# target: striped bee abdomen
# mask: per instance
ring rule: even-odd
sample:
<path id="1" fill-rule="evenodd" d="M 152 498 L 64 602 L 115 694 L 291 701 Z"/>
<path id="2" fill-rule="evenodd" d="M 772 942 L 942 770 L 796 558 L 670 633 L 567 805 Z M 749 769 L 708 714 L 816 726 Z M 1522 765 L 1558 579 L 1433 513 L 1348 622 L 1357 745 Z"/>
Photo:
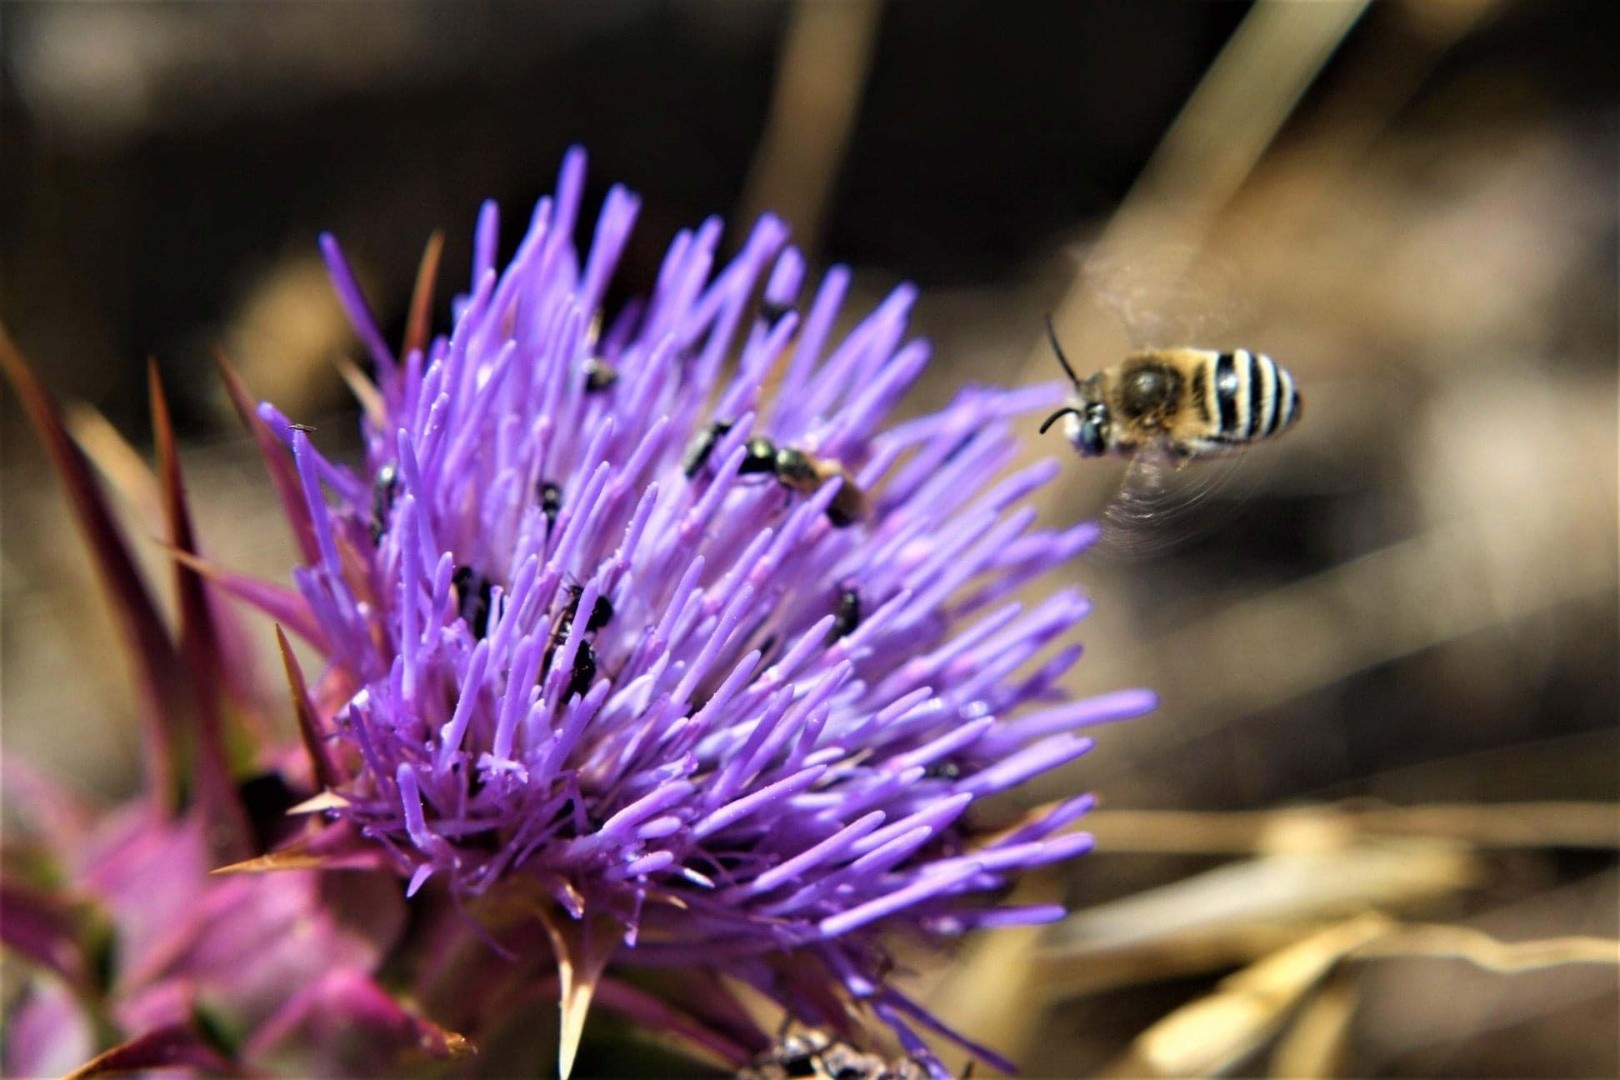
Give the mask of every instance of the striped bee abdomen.
<path id="1" fill-rule="evenodd" d="M 1267 356 L 1241 349 L 1213 355 L 1213 379 L 1205 381 L 1206 392 L 1213 400 L 1206 401 L 1206 413 L 1217 422 L 1213 437 L 1216 441 L 1229 444 L 1242 444 L 1272 435 L 1289 427 L 1299 416 L 1300 400 L 1292 375 Z"/>

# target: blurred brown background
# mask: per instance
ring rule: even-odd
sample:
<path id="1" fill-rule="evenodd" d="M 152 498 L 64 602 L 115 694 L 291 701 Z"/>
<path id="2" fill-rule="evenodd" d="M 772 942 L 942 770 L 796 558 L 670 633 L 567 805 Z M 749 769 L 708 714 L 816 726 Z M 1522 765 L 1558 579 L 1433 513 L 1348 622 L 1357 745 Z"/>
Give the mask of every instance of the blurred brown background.
<path id="1" fill-rule="evenodd" d="M 1056 378 L 1040 316 L 1051 311 L 1077 365 L 1103 367 L 1134 342 L 1243 345 L 1276 355 L 1303 383 L 1306 419 L 1286 440 L 1253 450 L 1232 482 L 1176 524 L 1177 544 L 1134 558 L 1087 557 L 1073 571 L 1096 600 L 1076 692 L 1149 684 L 1164 695 L 1157 715 L 1112 731 L 1067 780 L 1101 792 L 1100 852 L 1040 888 L 1063 893 L 1082 912 L 1047 935 L 1006 936 L 929 975 L 932 1000 L 987 1042 L 1010 1047 L 1034 1075 L 1164 1074 L 1610 1076 L 1619 1068 L 1615 964 L 1595 941 L 1616 937 L 1619 756 L 1616 571 L 1617 7 L 1604 1 L 1319 3 L 653 2 L 488 5 L 402 2 L 384 4 L 0 5 L 0 316 L 61 398 L 91 404 L 78 429 L 141 523 L 145 499 L 112 429 L 145 446 L 145 358 L 156 356 L 175 399 L 204 539 L 221 560 L 282 578 L 294 559 L 264 483 L 216 391 L 207 351 L 221 341 L 254 387 L 338 450 L 355 426 L 331 358 L 356 352 L 314 251 L 318 229 L 337 232 L 396 337 L 420 249 L 433 227 L 447 231 L 446 277 L 464 281 L 478 201 L 501 201 L 507 252 L 570 142 L 588 145 L 593 195 L 622 180 L 646 197 L 621 284 L 643 291 L 672 232 L 711 213 L 784 212 L 814 260 L 850 262 L 868 298 L 904 277 L 925 286 L 916 322 L 938 357 L 912 408 L 939 402 L 963 381 Z M 98 593 L 55 487 L 9 395 L 3 399 L 3 697 L 5 749 L 105 792 L 133 783 L 131 701 Z M 1042 508 L 1054 522 L 1099 513 L 1119 487 L 1121 466 L 1074 460 Z M 1416 926 L 1482 931 L 1499 940 L 1586 942 L 1487 964 L 1477 937 L 1424 938 Z M 1267 983 L 1279 954 L 1307 974 Z"/>

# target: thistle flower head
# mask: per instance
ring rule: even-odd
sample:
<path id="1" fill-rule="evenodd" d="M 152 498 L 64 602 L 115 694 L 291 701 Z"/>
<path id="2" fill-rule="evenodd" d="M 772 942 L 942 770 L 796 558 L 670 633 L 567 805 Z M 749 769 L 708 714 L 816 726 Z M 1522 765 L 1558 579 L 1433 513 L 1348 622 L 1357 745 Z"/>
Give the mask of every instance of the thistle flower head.
<path id="1" fill-rule="evenodd" d="M 1077 797 L 995 838 L 975 829 L 973 804 L 1075 760 L 1091 743 L 1076 730 L 1150 708 L 1142 692 L 1069 702 L 1057 685 L 1080 652 L 1066 637 L 1088 605 L 1067 589 L 1026 608 L 1014 594 L 1085 547 L 1094 529 L 1041 530 L 1026 497 L 1056 474 L 1049 460 L 1007 474 L 1017 449 L 1009 420 L 1053 403 L 1057 389 L 966 389 L 940 412 L 887 422 L 929 354 L 905 329 L 914 290 L 903 286 L 841 335 L 849 273 L 833 268 L 813 288 L 781 221 L 763 218 L 728 263 L 720 260 L 717 219 L 674 238 L 650 295 L 607 312 L 603 301 L 638 208 L 634 195 L 611 189 L 587 246 L 575 248 L 584 159 L 573 152 L 505 270 L 496 271 L 497 212 L 487 205 L 478 223 L 471 290 L 454 303 L 451 333 L 394 355 L 380 337 L 335 243 L 324 241 L 340 292 L 377 366 L 363 474 L 326 460 L 273 408 L 260 410 L 293 448 L 306 502 L 310 562 L 296 576 L 341 702 L 318 750 L 335 796 L 332 817 L 393 852 L 414 890 L 439 875 L 466 899 L 509 888 L 540 899 L 576 974 L 607 959 L 717 968 L 762 988 L 802 1021 L 843 1026 L 839 998 L 863 998 L 922 1056 L 911 1024 L 933 1022 L 884 980 L 889 963 L 877 933 L 897 924 L 934 934 L 1057 916 L 1057 908 L 997 908 L 996 898 L 1020 871 L 1077 855 L 1089 841 L 1064 830 L 1089 804 Z"/>

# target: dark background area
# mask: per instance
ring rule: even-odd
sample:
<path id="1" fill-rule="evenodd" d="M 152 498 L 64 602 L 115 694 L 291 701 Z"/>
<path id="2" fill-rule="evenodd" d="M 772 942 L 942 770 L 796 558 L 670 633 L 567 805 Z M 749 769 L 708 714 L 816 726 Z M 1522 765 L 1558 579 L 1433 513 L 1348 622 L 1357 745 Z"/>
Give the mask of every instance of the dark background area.
<path id="1" fill-rule="evenodd" d="M 592 195 L 619 181 L 649 196 L 628 268 L 632 285 L 646 285 L 673 230 L 739 204 L 767 115 L 787 5 L 622 2 L 603 5 L 283 5 L 267 43 L 268 8 L 7 6 L 5 123 L 10 179 L 3 196 L 6 316 L 24 342 L 61 343 L 43 363 L 64 393 L 88 398 L 121 423 L 140 424 L 145 355 L 179 371 L 206 367 L 205 334 L 219 331 L 263 264 L 331 229 L 376 276 L 377 307 L 399 311 L 427 231 L 468 238 L 479 202 L 492 197 L 508 209 L 503 238 L 509 251 L 568 144 L 583 142 L 592 152 Z M 994 282 L 1025 267 L 1063 232 L 1115 205 L 1244 9 L 1242 4 L 1010 4 L 1001 9 L 958 0 L 885 8 L 845 167 L 835 179 L 825 234 L 812 239 L 825 259 L 881 268 L 926 284 Z M 467 244 L 450 243 L 447 273 L 466 270 Z M 101 70 L 75 52 L 128 51 Z M 357 66 L 380 69 L 369 79 L 348 69 L 368 51 L 379 53 Z M 86 109 L 84 96 L 123 101 Z"/>
<path id="2" fill-rule="evenodd" d="M 358 352 L 326 287 L 313 240 L 325 228 L 340 236 L 379 315 L 397 337 L 422 244 L 436 227 L 447 235 L 444 280 L 465 281 L 479 201 L 499 200 L 508 254 L 570 143 L 591 151 L 589 203 L 622 181 L 644 197 L 619 288 L 644 292 L 677 228 L 767 205 L 786 214 L 813 261 L 854 266 L 857 308 L 899 278 L 925 286 L 916 321 L 939 358 L 911 407 L 936 404 L 964 380 L 1031 381 L 1058 375 L 1042 347 L 1041 315 L 1051 310 L 1083 367 L 1110 364 L 1137 333 L 1088 258 L 1126 215 L 1196 207 L 1246 112 L 1180 143 L 1166 133 L 1258 6 L 1174 1 L 1052 2 L 455 4 L 0 5 L 0 318 L 60 398 L 90 404 L 137 448 L 146 446 L 145 360 L 156 357 L 175 400 L 204 535 L 221 560 L 282 579 L 293 560 L 263 484 L 216 388 L 208 353 L 222 342 L 258 391 L 340 449 L 356 425 L 331 358 Z M 1297 106 L 1195 233 L 1197 288 L 1142 300 L 1156 313 L 1191 309 L 1203 343 L 1259 347 L 1289 364 L 1306 389 L 1299 433 L 1253 452 L 1234 481 L 1197 507 L 1184 539 L 1141 558 L 1083 558 L 1073 571 L 1097 599 L 1074 691 L 1154 685 L 1165 700 L 1155 717 L 1112 731 L 1064 782 L 1100 790 L 1110 811 L 1270 812 L 1297 805 L 1502 807 L 1564 799 L 1601 822 L 1620 796 L 1620 608 L 1616 601 L 1617 74 L 1620 9 L 1608 2 L 1389 2 L 1372 5 L 1323 61 Z M 41 457 L 9 394 L 2 401 L 5 748 L 105 792 L 132 784 L 128 695 L 99 598 Z M 1439 960 L 1364 964 L 1345 1075 L 1613 1075 L 1618 1067 L 1614 968 L 1513 977 Z M 1343 908 L 1479 926 L 1506 937 L 1617 934 L 1613 845 L 1543 842 L 1469 847 L 1469 871 L 1447 886 L 1358 896 Z M 957 1015 L 976 1035 L 1013 1044 L 1036 1076 L 1118 1067 L 1132 1037 L 1263 949 L 1077 994 L 1045 987 L 1023 1028 L 994 1008 Z M 1238 850 L 1122 828 L 1113 845 L 1100 819 L 1100 848 L 1057 884 L 1078 908 L 1149 895 L 1197 907 L 1208 894 L 1164 892 L 1231 863 Z M 1041 509 L 1054 521 L 1101 513 L 1120 486 L 1118 467 L 1074 460 Z M 1108 272 L 1152 284 L 1153 251 L 1130 249 Z M 84 420 L 109 474 L 119 474 L 103 428 Z M 979 966 L 930 983 L 946 998 Z M 1274 848 L 1246 850 L 1258 874 Z M 139 482 L 124 507 L 140 521 Z"/>

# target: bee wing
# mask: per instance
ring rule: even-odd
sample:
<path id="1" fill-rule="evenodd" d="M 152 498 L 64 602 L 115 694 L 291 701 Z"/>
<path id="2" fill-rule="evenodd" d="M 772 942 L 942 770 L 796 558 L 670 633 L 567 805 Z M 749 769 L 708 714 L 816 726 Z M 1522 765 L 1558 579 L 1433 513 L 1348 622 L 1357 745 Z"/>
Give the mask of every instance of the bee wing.
<path id="1" fill-rule="evenodd" d="M 1228 509 L 1217 504 L 1241 499 L 1241 491 L 1232 491 L 1234 481 L 1245 472 L 1245 454 L 1237 453 L 1188 461 L 1175 457 L 1168 442 L 1150 444 L 1132 458 L 1119 493 L 1103 514 L 1103 532 L 1098 548 L 1106 554 L 1130 560 L 1156 556 L 1218 526 Z"/>
<path id="2" fill-rule="evenodd" d="M 1238 272 L 1233 264 L 1190 247 L 1168 245 L 1156 252 L 1128 259 L 1093 256 L 1084 260 L 1082 272 L 1097 303 L 1118 317 L 1133 347 L 1156 348 L 1216 340 L 1250 315 L 1239 304 Z"/>

